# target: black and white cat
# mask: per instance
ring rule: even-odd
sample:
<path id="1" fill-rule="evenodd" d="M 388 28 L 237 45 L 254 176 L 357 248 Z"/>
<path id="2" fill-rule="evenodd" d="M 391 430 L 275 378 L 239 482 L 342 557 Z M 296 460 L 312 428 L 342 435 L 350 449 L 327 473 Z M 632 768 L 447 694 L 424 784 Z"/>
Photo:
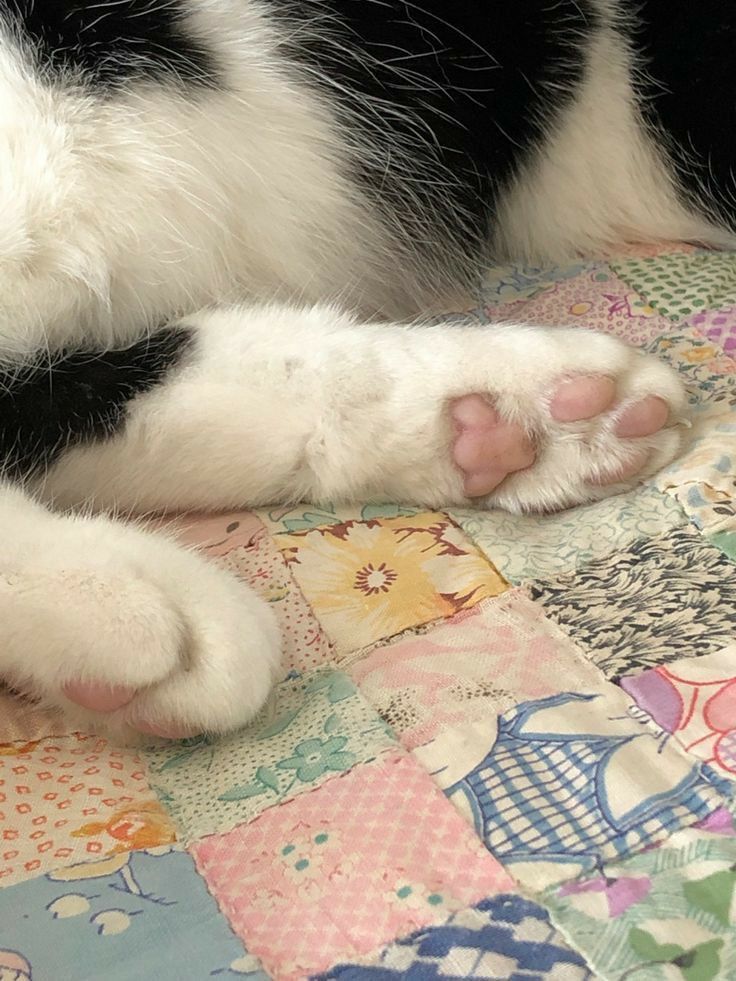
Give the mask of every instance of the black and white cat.
<path id="1" fill-rule="evenodd" d="M 679 380 L 665 365 L 605 336 L 560 329 L 401 326 L 453 303 L 491 259 L 557 260 L 604 251 L 624 241 L 686 240 L 733 247 L 736 89 L 731 72 L 736 13 L 722 0 L 389 0 L 0 0 L 0 459 L 7 479 L 0 492 L 0 678 L 117 735 L 222 732 L 245 723 L 261 705 L 278 670 L 280 639 L 268 606 L 217 569 L 161 537 L 91 512 L 235 507 L 304 499 L 399 499 L 438 507 L 468 502 L 524 510 L 563 507 L 614 492 L 667 463 L 678 451 L 685 400 Z"/>

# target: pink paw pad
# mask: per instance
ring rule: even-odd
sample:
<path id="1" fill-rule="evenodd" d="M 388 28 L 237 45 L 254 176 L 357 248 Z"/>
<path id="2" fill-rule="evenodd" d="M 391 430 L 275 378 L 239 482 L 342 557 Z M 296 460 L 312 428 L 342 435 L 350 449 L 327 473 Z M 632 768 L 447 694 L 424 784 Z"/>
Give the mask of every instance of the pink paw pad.
<path id="1" fill-rule="evenodd" d="M 136 689 L 123 686 L 111 686 L 98 683 L 68 682 L 62 686 L 63 694 L 78 706 L 94 712 L 107 713 L 114 712 L 129 705 L 137 693 Z M 141 733 L 166 739 L 177 740 L 191 737 L 197 733 L 178 726 L 174 723 L 156 723 L 141 721 L 132 721 L 132 726 Z"/>
<path id="2" fill-rule="evenodd" d="M 616 435 L 621 438 L 637 438 L 652 435 L 660 430 L 667 424 L 669 416 L 669 407 L 664 400 L 656 396 L 650 396 L 629 406 L 618 419 L 615 430 Z"/>
<path id="3" fill-rule="evenodd" d="M 557 388 L 550 402 L 550 414 L 556 422 L 572 422 L 590 419 L 606 411 L 613 404 L 616 393 L 615 383 L 610 377 L 583 376 L 562 382 Z"/>
<path id="4" fill-rule="evenodd" d="M 64 694 L 69 700 L 82 707 L 89 710 L 105 713 L 113 712 L 127 705 L 135 697 L 136 689 L 122 686 L 112 686 L 101 684 L 77 682 L 67 682 L 62 688 Z"/>
<path id="5" fill-rule="evenodd" d="M 482 396 L 475 394 L 456 399 L 452 404 L 451 413 L 456 433 L 454 444 L 454 462 L 465 475 L 464 490 L 469 498 L 488 494 L 505 479 L 508 474 L 531 466 L 534 461 L 534 449 L 522 426 L 502 420 L 494 408 Z"/>
<path id="6" fill-rule="evenodd" d="M 509 474 L 531 467 L 535 458 L 534 446 L 523 426 L 503 420 L 493 406 L 480 394 L 472 394 L 454 400 L 450 408 L 456 436 L 453 445 L 454 462 L 464 475 L 464 492 L 469 498 L 489 495 Z M 606 376 L 587 375 L 561 380 L 549 402 L 549 413 L 556 422 L 569 423 L 589 420 L 612 409 L 616 398 L 616 385 L 614 380 Z M 655 434 L 668 423 L 669 407 L 664 400 L 656 396 L 648 396 L 626 408 L 616 422 L 615 435 L 622 439 L 635 439 Z M 597 484 L 616 483 L 634 476 L 646 463 L 647 453 L 643 449 L 624 466 L 599 478 Z"/>

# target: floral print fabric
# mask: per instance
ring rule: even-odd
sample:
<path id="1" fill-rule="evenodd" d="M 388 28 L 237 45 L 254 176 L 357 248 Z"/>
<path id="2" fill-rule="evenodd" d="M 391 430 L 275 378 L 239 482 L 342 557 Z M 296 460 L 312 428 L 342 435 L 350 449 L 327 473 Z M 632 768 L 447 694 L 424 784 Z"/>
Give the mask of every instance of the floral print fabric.
<path id="1" fill-rule="evenodd" d="M 351 521 L 277 538 L 291 570 L 341 655 L 347 654 L 410 627 L 452 615 L 508 588 L 505 580 L 446 516 L 432 513 L 403 518 Z"/>
<path id="2" fill-rule="evenodd" d="M 319 672 L 307 677 L 291 677 L 276 687 L 270 702 L 254 724 L 227 738 L 218 740 L 196 739 L 145 751 L 151 782 L 164 799 L 187 839 L 226 830 L 297 794 L 308 791 L 329 778 L 394 747 L 394 736 L 355 688 L 348 677 L 339 672 Z"/>
<path id="3" fill-rule="evenodd" d="M 735 256 L 675 247 L 628 251 L 606 262 L 579 262 L 560 267 L 502 267 L 489 271 L 478 295 L 448 317 L 453 322 L 524 321 L 607 331 L 660 357 L 681 372 L 693 417 L 682 454 L 665 470 L 621 496 L 553 515 L 522 516 L 468 509 L 429 513 L 408 502 L 348 506 L 326 502 L 210 515 L 176 515 L 153 521 L 229 570 L 272 605 L 284 637 L 283 669 L 269 702 L 252 724 L 228 737 L 120 749 L 0 689 L 0 981 L 131 981 L 138 978 L 373 981 L 493 978 L 518 981 L 715 981 L 736 976 L 736 318 Z"/>
<path id="4" fill-rule="evenodd" d="M 554 919 L 572 943 L 585 949 L 592 967 L 604 978 L 644 977 L 657 981 L 682 978 L 686 981 L 717 981 L 736 975 L 736 838 L 732 817 L 725 812 L 714 821 L 677 833 L 657 848 L 615 865 L 604 865 L 594 874 L 550 889 L 544 897 Z"/>

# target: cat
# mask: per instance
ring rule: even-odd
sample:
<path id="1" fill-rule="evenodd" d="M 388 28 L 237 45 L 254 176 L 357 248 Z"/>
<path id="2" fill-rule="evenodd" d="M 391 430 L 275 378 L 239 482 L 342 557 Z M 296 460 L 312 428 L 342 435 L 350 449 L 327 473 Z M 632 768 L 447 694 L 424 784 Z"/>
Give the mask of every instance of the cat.
<path id="1" fill-rule="evenodd" d="M 525 511 L 568 507 L 626 489 L 671 461 L 682 445 L 687 406 L 682 383 L 665 364 L 608 336 L 569 329 L 425 323 L 467 294 L 489 261 L 555 262 L 604 254 L 622 243 L 682 240 L 714 247 L 734 247 L 732 37 L 736 16 L 724 2 L 672 0 L 494 0 L 126 0 L 0 0 L 0 529 L 0 678 L 87 726 L 123 739 L 225 733 L 246 723 L 261 708 L 280 669 L 280 635 L 269 606 L 211 563 L 118 514 L 233 508 L 303 500 L 394 500 L 434 507 L 469 504 Z"/>

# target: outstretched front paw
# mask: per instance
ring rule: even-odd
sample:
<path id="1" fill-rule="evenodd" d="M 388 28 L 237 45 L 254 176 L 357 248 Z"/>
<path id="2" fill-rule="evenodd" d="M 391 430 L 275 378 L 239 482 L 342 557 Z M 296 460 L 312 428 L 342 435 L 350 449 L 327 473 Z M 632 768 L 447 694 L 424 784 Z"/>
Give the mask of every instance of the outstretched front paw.
<path id="1" fill-rule="evenodd" d="M 39 555 L 6 586 L 7 610 L 0 633 L 10 665 L 7 678 L 17 688 L 41 699 L 47 705 L 62 709 L 79 728 L 108 732 L 125 741 L 140 741 L 141 735 L 172 738 L 229 732 L 248 723 L 264 703 L 279 671 L 281 639 L 269 605 L 224 571 L 165 539 L 102 519 L 68 520 L 59 518 L 53 552 Z"/>
<path id="2" fill-rule="evenodd" d="M 465 496 L 516 511 L 558 509 L 620 491 L 668 464 L 680 448 L 686 401 L 683 386 L 675 372 L 656 358 L 645 355 L 609 337 L 576 331 L 537 331 L 534 365 L 519 372 L 519 391 L 471 393 L 452 400 L 450 407 L 453 428 L 452 459 L 462 475 Z"/>

